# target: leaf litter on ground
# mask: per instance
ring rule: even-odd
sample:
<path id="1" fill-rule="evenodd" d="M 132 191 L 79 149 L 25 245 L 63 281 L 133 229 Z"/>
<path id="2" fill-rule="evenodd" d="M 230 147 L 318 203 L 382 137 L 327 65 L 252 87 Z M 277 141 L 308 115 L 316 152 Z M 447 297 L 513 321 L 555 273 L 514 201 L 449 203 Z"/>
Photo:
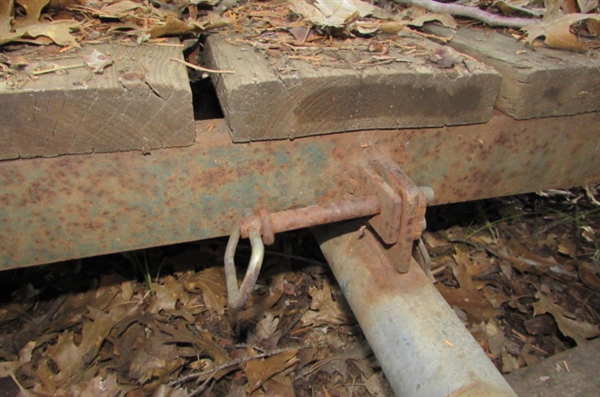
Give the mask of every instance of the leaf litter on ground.
<path id="1" fill-rule="evenodd" d="M 5 0 L 0 5 L 0 45 L 19 42 L 46 45 L 52 43 L 67 47 L 76 47 L 88 43 L 127 41 L 139 44 L 155 38 L 166 36 L 198 35 L 224 28 L 230 31 L 242 32 L 253 41 L 269 41 L 268 35 L 277 33 L 278 39 L 271 42 L 281 42 L 280 38 L 299 39 L 292 31 L 306 27 L 311 33 L 304 36 L 304 42 L 308 37 L 313 45 L 320 41 L 325 45 L 338 37 L 353 38 L 355 34 L 380 40 L 391 34 L 408 33 L 426 35 L 417 28 L 434 21 L 452 28 L 457 27 L 455 7 L 475 12 L 466 15 L 476 19 L 478 13 L 510 19 L 515 12 L 528 15 L 528 26 L 520 26 L 524 32 L 523 38 L 529 45 L 541 37 L 546 46 L 580 51 L 598 47 L 600 24 L 597 14 L 598 0 L 581 0 L 570 8 L 565 0 L 546 0 L 544 6 L 533 0 L 507 0 L 484 4 L 477 2 L 462 4 L 450 4 L 427 0 L 399 0 L 383 2 L 376 5 L 372 0 L 272 0 L 267 2 L 214 0 L 150 0 Z"/>

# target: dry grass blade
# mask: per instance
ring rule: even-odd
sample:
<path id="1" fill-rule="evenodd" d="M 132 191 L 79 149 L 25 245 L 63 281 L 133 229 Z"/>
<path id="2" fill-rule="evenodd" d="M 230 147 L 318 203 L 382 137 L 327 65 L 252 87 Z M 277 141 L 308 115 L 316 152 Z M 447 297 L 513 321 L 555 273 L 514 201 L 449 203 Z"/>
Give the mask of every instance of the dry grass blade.
<path id="1" fill-rule="evenodd" d="M 209 379 L 220 371 L 240 365 L 253 360 L 256 360 L 265 358 L 286 352 L 296 351 L 300 349 L 299 347 L 289 347 L 287 348 L 282 348 L 269 351 L 252 356 L 243 357 L 223 364 L 215 367 L 209 370 L 188 374 L 181 377 L 176 380 L 170 382 L 168 386 L 174 386 L 209 375 Z M 303 346 L 304 349 L 311 347 L 309 346 Z"/>
<path id="2" fill-rule="evenodd" d="M 232 74 L 237 73 L 233 70 L 217 70 L 205 68 L 176 58 L 170 58 L 171 61 L 174 61 L 182 64 L 192 69 L 199 71 L 208 73 L 223 74 Z"/>

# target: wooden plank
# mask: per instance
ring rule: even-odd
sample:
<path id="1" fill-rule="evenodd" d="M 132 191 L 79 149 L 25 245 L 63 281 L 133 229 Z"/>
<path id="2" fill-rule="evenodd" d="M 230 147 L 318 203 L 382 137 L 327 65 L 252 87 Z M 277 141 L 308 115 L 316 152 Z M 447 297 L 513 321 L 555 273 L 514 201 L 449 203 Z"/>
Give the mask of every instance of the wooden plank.
<path id="1" fill-rule="evenodd" d="M 521 369 L 505 377 L 516 393 L 520 396 L 562 396 L 577 397 L 600 396 L 600 338 L 548 358 L 532 366 Z"/>
<path id="2" fill-rule="evenodd" d="M 365 129 L 382 129 L 416 127 L 429 127 L 483 123 L 489 120 L 500 83 L 500 76 L 490 68 L 475 62 L 468 69 L 462 64 L 452 68 L 439 68 L 427 58 L 433 55 L 438 46 L 421 38 L 407 39 L 407 45 L 416 43 L 427 50 L 428 55 L 414 56 L 401 55 L 398 50 L 390 47 L 389 57 L 401 60 L 383 65 L 365 67 L 356 62 L 356 51 L 333 51 L 343 67 L 316 66 L 303 60 L 285 59 L 285 72 L 272 65 L 275 61 L 249 46 L 231 44 L 236 36 L 213 35 L 208 38 L 205 54 L 207 66 L 215 69 L 232 70 L 236 73 L 215 76 L 216 90 L 227 121 L 232 131 L 232 140 L 239 142 L 256 140 L 281 139 Z"/>
<path id="3" fill-rule="evenodd" d="M 503 79 L 496 107 L 516 119 L 569 115 L 596 111 L 600 111 L 600 58 L 574 52 L 543 48 L 528 48 L 522 43 L 511 37 L 489 29 L 464 28 L 457 30 L 450 44 L 453 48 L 491 66 L 501 74 Z M 429 31 L 442 35 L 451 35 L 450 30 L 440 27 L 430 27 Z"/>
<path id="4" fill-rule="evenodd" d="M 61 54 L 56 58 L 44 57 L 45 68 L 82 64 L 84 55 L 90 53 L 93 48 L 111 56 L 115 62 L 99 75 L 84 67 L 69 69 L 59 73 L 43 74 L 28 82 L 20 89 L 0 89 L 0 159 L 8 159 L 96 152 L 110 152 L 132 150 L 144 150 L 189 145 L 193 143 L 195 135 L 191 92 L 185 66 L 169 60 L 183 57 L 180 46 L 164 45 L 123 46 L 119 45 L 100 45 L 83 48 L 79 52 Z"/>

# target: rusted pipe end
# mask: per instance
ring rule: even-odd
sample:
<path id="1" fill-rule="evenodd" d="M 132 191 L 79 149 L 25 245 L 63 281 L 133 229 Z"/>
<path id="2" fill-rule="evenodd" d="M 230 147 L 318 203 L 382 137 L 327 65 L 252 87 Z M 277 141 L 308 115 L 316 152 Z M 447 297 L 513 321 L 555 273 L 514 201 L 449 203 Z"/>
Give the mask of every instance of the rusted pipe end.
<path id="1" fill-rule="evenodd" d="M 430 204 L 434 199 L 435 198 L 434 191 L 431 187 L 427 186 L 419 186 L 419 188 L 423 194 L 426 200 L 427 204 Z"/>

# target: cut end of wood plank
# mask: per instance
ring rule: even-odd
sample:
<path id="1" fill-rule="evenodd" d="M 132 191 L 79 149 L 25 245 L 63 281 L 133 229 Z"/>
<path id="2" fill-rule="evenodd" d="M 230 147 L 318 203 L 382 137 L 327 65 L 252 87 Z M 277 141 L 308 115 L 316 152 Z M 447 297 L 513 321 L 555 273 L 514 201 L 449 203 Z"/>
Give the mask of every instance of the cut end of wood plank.
<path id="1" fill-rule="evenodd" d="M 472 60 L 458 62 L 454 67 L 442 68 L 431 61 L 430 55 L 434 55 L 439 46 L 426 40 L 414 38 L 427 51 L 419 56 L 406 56 L 392 49 L 378 65 L 367 65 L 356 59 L 355 51 L 334 49 L 337 64 L 325 66 L 296 59 L 284 59 L 284 68 L 252 47 L 230 44 L 235 40 L 235 36 L 213 35 L 208 38 L 205 55 L 206 64 L 212 69 L 235 70 L 235 74 L 215 76 L 216 90 L 234 141 L 240 142 L 257 140 L 282 139 L 358 130 L 431 127 L 483 123 L 490 119 L 502 78 L 492 69 Z M 366 57 L 374 57 L 367 52 Z"/>
<path id="2" fill-rule="evenodd" d="M 501 74 L 503 79 L 496 106 L 500 110 L 519 120 L 543 117 L 561 116 L 600 111 L 600 58 L 563 50 L 544 48 L 531 48 L 513 38 L 493 31 L 464 28 L 457 31 L 449 45 L 457 50 L 465 53 L 491 66 Z M 427 30 L 437 34 L 448 34 L 450 30 L 437 26 Z"/>
<path id="3" fill-rule="evenodd" d="M 9 159 L 100 152 L 110 152 L 134 150 L 148 151 L 154 149 L 191 145 L 195 139 L 195 132 L 191 90 L 185 66 L 168 60 L 174 57 L 182 57 L 181 48 L 173 46 L 146 45 L 133 47 L 114 45 L 101 45 L 92 47 L 112 57 L 113 63 L 98 74 L 82 66 L 82 56 L 92 51 L 91 47 L 85 47 L 74 54 L 64 54 L 57 59 L 45 60 L 51 69 L 59 69 L 60 73 L 48 73 L 40 75 L 20 88 L 0 92 L 0 159 Z M 68 66 L 81 63 L 79 68 Z"/>

